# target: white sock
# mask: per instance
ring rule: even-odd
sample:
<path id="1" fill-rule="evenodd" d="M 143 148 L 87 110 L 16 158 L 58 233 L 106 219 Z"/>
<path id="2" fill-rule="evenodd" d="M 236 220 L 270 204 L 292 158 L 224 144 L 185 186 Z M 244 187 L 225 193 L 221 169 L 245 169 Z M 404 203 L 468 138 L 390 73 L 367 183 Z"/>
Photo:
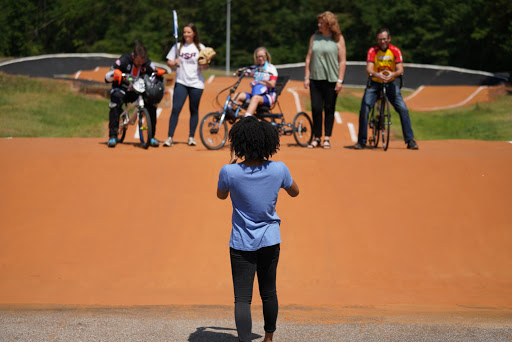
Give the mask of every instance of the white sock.
<path id="1" fill-rule="evenodd" d="M 246 112 L 244 116 L 244 117 L 248 117 L 253 115 L 252 114 L 248 112 Z"/>

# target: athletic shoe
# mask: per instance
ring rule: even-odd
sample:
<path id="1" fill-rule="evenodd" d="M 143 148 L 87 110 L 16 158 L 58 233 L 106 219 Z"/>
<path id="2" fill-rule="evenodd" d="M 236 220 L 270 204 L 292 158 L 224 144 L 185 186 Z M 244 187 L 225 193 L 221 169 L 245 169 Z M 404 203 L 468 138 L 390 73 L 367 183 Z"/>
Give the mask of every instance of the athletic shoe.
<path id="1" fill-rule="evenodd" d="M 365 149 L 365 145 L 358 143 L 355 145 L 354 144 L 354 149 L 358 150 Z"/>
<path id="2" fill-rule="evenodd" d="M 168 147 L 175 145 L 173 143 L 172 137 L 169 137 L 164 141 L 163 146 Z"/>
<path id="3" fill-rule="evenodd" d="M 196 146 L 197 144 L 194 138 L 193 137 L 189 137 L 188 141 L 188 145 L 191 146 Z"/>
<path id="4" fill-rule="evenodd" d="M 112 147 L 111 148 L 116 146 L 117 142 L 117 139 L 114 137 L 113 137 L 109 139 L 107 143 L 108 147 Z"/>
<path id="5" fill-rule="evenodd" d="M 157 139 L 153 138 L 150 141 L 150 145 L 153 147 L 159 147 L 159 141 Z"/>
<path id="6" fill-rule="evenodd" d="M 417 144 L 414 140 L 410 140 L 407 144 L 407 149 L 411 149 L 415 150 L 419 149 L 419 148 Z"/>

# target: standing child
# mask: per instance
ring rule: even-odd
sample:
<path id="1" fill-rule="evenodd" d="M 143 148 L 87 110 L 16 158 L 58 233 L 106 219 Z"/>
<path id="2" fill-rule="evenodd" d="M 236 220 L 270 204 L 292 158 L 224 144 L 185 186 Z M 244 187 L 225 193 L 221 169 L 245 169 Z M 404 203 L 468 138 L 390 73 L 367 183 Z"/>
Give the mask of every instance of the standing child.
<path id="1" fill-rule="evenodd" d="M 278 310 L 278 302 L 276 288 L 276 274 L 280 251 L 280 220 L 275 211 L 278 194 L 281 188 L 285 189 L 290 196 L 295 197 L 299 194 L 299 187 L 292 178 L 287 166 L 282 162 L 268 160 L 272 155 L 276 153 L 280 145 L 278 132 L 270 123 L 258 120 L 253 116 L 242 119 L 234 124 L 229 133 L 229 138 L 231 143 L 232 163 L 223 166 L 219 175 L 217 198 L 226 199 L 230 194 L 233 208 L 231 237 L 229 243 L 235 302 L 235 321 L 240 342 L 251 341 L 252 326 L 251 307 L 254 277 L 257 271 L 260 295 L 263 303 L 265 342 L 270 342 L 276 329 Z M 236 164 L 236 158 L 241 158 L 242 162 Z"/>

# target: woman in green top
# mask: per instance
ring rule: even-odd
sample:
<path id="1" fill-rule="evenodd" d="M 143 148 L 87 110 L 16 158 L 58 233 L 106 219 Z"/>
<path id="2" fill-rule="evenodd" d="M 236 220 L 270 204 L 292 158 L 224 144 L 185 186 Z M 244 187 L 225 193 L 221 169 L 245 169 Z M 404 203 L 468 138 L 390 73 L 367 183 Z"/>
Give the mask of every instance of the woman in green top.
<path id="1" fill-rule="evenodd" d="M 305 62 L 305 78 L 304 85 L 306 89 L 310 89 L 310 93 L 313 119 L 313 133 L 315 138 L 308 147 L 314 148 L 321 144 L 323 117 L 322 112 L 325 111 L 325 134 L 323 144 L 323 148 L 331 148 L 330 139 L 334 122 L 334 115 L 337 96 L 342 89 L 346 66 L 346 54 L 345 41 L 340 29 L 336 16 L 332 13 L 328 11 L 317 15 L 318 25 L 318 29 L 311 37 L 308 51 Z"/>

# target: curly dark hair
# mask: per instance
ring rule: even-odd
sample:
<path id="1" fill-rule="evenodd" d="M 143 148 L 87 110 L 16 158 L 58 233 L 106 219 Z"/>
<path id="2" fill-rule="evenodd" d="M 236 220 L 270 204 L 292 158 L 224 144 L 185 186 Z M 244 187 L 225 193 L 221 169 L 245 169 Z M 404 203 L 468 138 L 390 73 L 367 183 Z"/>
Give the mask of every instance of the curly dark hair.
<path id="1" fill-rule="evenodd" d="M 233 125 L 229 133 L 229 139 L 231 143 L 231 149 L 238 158 L 243 158 L 246 160 L 268 160 L 272 155 L 276 153 L 280 146 L 280 138 L 277 129 L 270 123 L 266 121 L 261 121 L 253 116 L 249 116 L 240 120 Z"/>

